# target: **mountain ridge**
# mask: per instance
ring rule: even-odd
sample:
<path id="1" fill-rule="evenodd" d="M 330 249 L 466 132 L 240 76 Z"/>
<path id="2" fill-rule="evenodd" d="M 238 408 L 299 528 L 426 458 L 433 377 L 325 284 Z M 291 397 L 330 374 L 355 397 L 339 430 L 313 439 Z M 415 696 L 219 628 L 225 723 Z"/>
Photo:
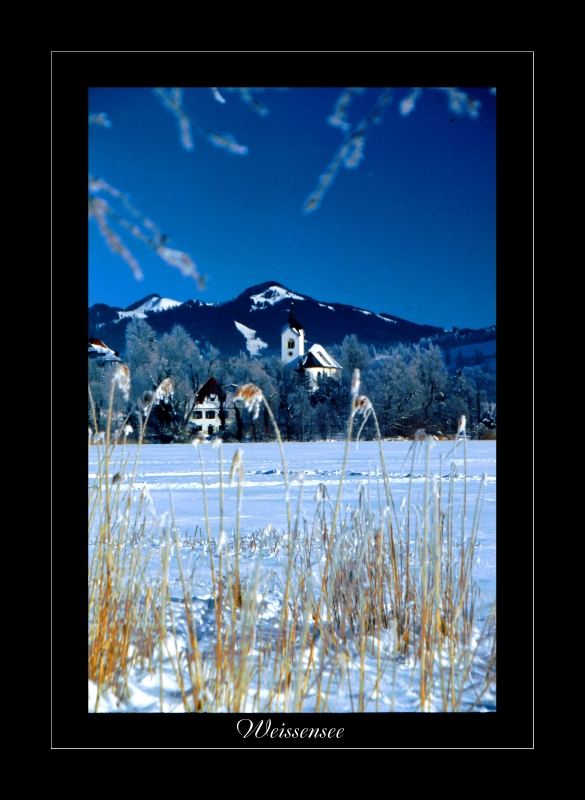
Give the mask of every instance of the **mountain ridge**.
<path id="1" fill-rule="evenodd" d="M 170 331 L 174 325 L 182 325 L 200 345 L 211 344 L 228 356 L 248 351 L 251 355 L 267 355 L 280 354 L 280 331 L 287 321 L 291 303 L 294 303 L 295 314 L 304 326 L 307 345 L 317 342 L 325 346 L 341 343 L 345 335 L 354 334 L 363 342 L 381 347 L 403 342 L 417 342 L 423 339 L 443 338 L 451 333 L 438 326 L 415 323 L 385 312 L 377 312 L 348 304 L 324 301 L 291 289 L 279 281 L 265 281 L 249 287 L 230 300 L 214 303 L 191 299 L 181 302 L 152 293 L 123 309 L 103 303 L 93 304 L 89 309 L 89 334 L 103 339 L 111 347 L 123 353 L 125 345 L 125 329 L 132 318 L 143 318 L 159 335 Z M 485 329 L 464 329 L 460 332 L 479 333 Z"/>

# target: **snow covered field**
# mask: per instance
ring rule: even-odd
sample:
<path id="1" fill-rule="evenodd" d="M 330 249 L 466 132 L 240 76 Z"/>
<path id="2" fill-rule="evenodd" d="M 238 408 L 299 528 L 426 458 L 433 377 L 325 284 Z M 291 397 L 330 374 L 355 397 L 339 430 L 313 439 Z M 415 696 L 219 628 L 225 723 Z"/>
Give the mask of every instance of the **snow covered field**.
<path id="1" fill-rule="evenodd" d="M 144 516 L 145 526 L 136 530 L 132 546 L 149 555 L 143 587 L 160 578 L 161 564 L 168 556 L 168 610 L 174 627 L 155 670 L 136 658 L 117 698 L 109 689 L 101 693 L 97 711 L 185 711 L 185 690 L 180 672 L 184 654 L 189 651 L 188 621 L 177 553 L 188 589 L 201 654 L 212 654 L 216 639 L 215 601 L 212 590 L 211 563 L 218 572 L 221 555 L 225 564 L 234 562 L 237 509 L 240 502 L 239 563 L 243 585 L 254 585 L 256 599 L 254 640 L 247 650 L 249 685 L 242 695 L 241 711 L 297 710 L 308 711 L 421 711 L 419 661 L 413 654 L 395 655 L 393 625 L 361 638 L 349 639 L 342 652 L 331 653 L 309 641 L 309 619 L 299 633 L 296 667 L 285 688 L 270 689 L 267 667 L 262 668 L 262 642 L 274 641 L 281 624 L 289 549 L 285 478 L 277 444 L 223 444 L 217 448 L 205 443 L 196 448 L 191 445 L 145 445 L 138 454 L 135 445 L 117 446 L 107 469 L 122 513 Z M 350 443 L 338 519 L 348 521 L 363 515 L 365 529 L 390 515 L 400 529 L 410 508 L 413 562 L 423 533 L 425 499 L 447 508 L 447 492 L 452 491 L 454 540 L 457 544 L 462 528 L 467 542 L 472 534 L 478 495 L 482 500 L 471 569 L 476 589 L 474 628 L 464 661 L 453 666 L 444 650 L 437 655 L 427 709 L 440 711 L 445 704 L 445 674 L 460 670 L 461 710 L 494 710 L 496 686 L 482 687 L 482 671 L 490 658 L 493 633 L 478 642 L 495 596 L 496 442 L 467 442 L 466 476 L 464 480 L 464 444 L 445 441 L 431 443 L 426 466 L 426 446 L 405 442 L 382 442 L 393 507 L 389 509 L 377 442 Z M 315 596 L 319 593 L 319 569 L 325 557 L 325 546 L 314 539 L 316 517 L 335 506 L 343 461 L 344 442 L 284 443 L 290 483 L 290 503 L 296 547 L 295 575 L 313 576 Z M 94 499 L 102 447 L 89 447 L 89 495 Z M 243 470 L 239 482 L 228 478 L 235 451 L 243 451 Z M 90 681 L 89 710 L 96 710 L 97 686 Z M 90 534 L 90 559 L 95 553 L 96 521 Z M 401 533 L 400 559 L 404 559 L 406 546 Z M 298 566 L 299 558 L 307 558 L 303 573 Z M 437 480 L 425 480 L 426 467 Z M 170 543 L 168 530 L 177 538 L 174 548 Z M 235 710 L 218 704 L 214 710 Z"/>

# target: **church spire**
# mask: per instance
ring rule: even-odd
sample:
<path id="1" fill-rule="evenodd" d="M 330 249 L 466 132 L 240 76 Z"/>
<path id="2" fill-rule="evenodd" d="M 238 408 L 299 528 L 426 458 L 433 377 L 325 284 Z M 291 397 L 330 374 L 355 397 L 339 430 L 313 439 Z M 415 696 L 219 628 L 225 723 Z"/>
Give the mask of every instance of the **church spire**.
<path id="1" fill-rule="evenodd" d="M 281 343 L 282 363 L 287 364 L 292 362 L 296 362 L 305 355 L 304 330 L 302 325 L 295 317 L 292 302 L 289 312 L 288 324 L 281 330 Z"/>
<path id="2" fill-rule="evenodd" d="M 291 305 L 289 313 L 289 324 L 290 328 L 294 330 L 299 332 L 302 330 L 304 330 L 302 324 L 295 318 L 293 308 L 295 303 L 291 302 Z"/>

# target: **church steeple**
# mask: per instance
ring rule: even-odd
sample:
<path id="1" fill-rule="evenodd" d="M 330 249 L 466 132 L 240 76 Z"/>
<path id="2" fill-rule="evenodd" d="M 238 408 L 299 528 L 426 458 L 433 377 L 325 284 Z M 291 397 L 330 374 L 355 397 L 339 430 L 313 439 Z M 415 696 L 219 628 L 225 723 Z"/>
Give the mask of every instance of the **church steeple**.
<path id="1" fill-rule="evenodd" d="M 302 324 L 295 318 L 293 308 L 295 303 L 291 302 L 291 305 L 289 313 L 289 326 L 290 328 L 299 332 L 304 330 Z"/>
<path id="2" fill-rule="evenodd" d="M 308 378 L 310 391 L 316 390 L 319 384 L 319 377 L 339 380 L 342 370 L 341 366 L 327 351 L 322 345 L 314 343 L 305 355 L 305 332 L 302 325 L 295 316 L 292 302 L 291 304 L 288 317 L 288 324 L 281 329 L 281 358 L 284 365 L 296 370 Z"/>
<path id="3" fill-rule="evenodd" d="M 281 330 L 281 359 L 284 364 L 288 364 L 297 359 L 304 356 L 305 352 L 304 331 L 302 324 L 294 317 L 293 304 L 291 303 L 289 314 L 288 324 Z"/>

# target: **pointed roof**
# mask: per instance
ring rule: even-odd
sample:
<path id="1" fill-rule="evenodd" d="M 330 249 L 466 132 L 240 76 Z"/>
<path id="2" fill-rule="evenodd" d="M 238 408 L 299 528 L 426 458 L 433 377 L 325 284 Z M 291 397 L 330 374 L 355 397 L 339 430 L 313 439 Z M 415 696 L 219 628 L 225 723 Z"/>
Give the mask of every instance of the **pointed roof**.
<path id="1" fill-rule="evenodd" d="M 216 397 L 220 402 L 224 402 L 226 398 L 226 394 L 223 388 L 218 383 L 212 375 L 199 389 L 196 395 L 196 402 L 199 404 L 204 402 L 210 395 Z"/>
<path id="2" fill-rule="evenodd" d="M 310 349 L 303 363 L 303 367 L 307 368 L 314 367 L 324 367 L 330 369 L 342 370 L 342 366 L 326 351 L 324 347 L 318 344 L 314 344 Z"/>
<path id="3" fill-rule="evenodd" d="M 294 303 L 291 302 L 291 308 L 290 306 L 288 325 L 290 328 L 298 332 L 304 329 L 302 324 L 295 318 L 293 310 Z"/>
<path id="4" fill-rule="evenodd" d="M 88 357 L 91 359 L 96 359 L 100 362 L 117 362 L 122 363 L 122 359 L 119 356 L 119 352 L 114 350 L 101 340 L 95 337 L 90 337 L 88 343 Z"/>

